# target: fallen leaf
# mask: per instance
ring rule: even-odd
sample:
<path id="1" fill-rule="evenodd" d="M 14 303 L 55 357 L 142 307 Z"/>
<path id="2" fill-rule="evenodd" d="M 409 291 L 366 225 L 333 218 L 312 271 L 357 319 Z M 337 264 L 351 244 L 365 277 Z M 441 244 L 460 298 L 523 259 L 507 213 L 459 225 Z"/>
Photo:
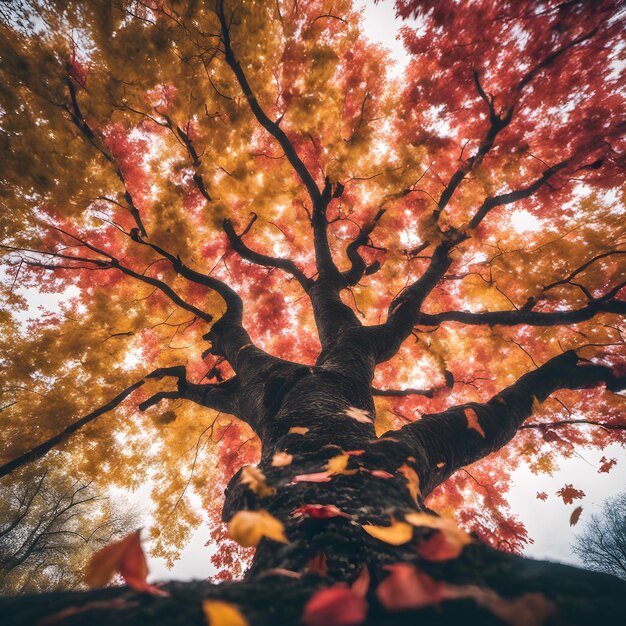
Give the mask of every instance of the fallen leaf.
<path id="1" fill-rule="evenodd" d="M 478 433 L 484 438 L 485 437 L 485 433 L 482 427 L 479 422 L 479 417 L 475 411 L 475 410 L 470 407 L 466 407 L 464 410 L 464 413 L 467 420 L 467 425 L 468 429 L 474 430 Z"/>
<path id="2" fill-rule="evenodd" d="M 235 605 L 219 600 L 203 600 L 202 605 L 203 610 L 208 626 L 249 626 L 249 622 Z"/>
<path id="3" fill-rule="evenodd" d="M 330 482 L 332 475 L 332 473 L 328 471 L 322 472 L 297 475 L 292 479 L 291 483 L 310 482 L 318 483 L 325 482 Z"/>
<path id="4" fill-rule="evenodd" d="M 417 552 L 423 558 L 432 561 L 444 561 L 458 557 L 465 545 L 471 544 L 471 537 L 464 531 L 458 527 L 454 521 L 448 518 L 421 513 L 413 513 L 405 516 L 406 520 L 414 526 L 436 529 L 438 532 L 418 545 Z"/>
<path id="5" fill-rule="evenodd" d="M 265 510 L 252 511 L 244 510 L 236 513 L 229 522 L 228 529 L 230 536 L 243 547 L 249 547 L 256 546 L 263 536 L 278 542 L 289 543 L 284 533 L 284 526 L 280 521 Z"/>
<path id="6" fill-rule="evenodd" d="M 565 504 L 572 504 L 574 499 L 582 499 L 585 495 L 584 491 L 574 488 L 572 484 L 567 484 L 555 493 L 556 495 L 562 498 Z"/>
<path id="7" fill-rule="evenodd" d="M 309 432 L 310 428 L 304 427 L 294 426 L 296 427 L 292 427 L 289 429 L 287 434 L 295 434 L 304 435 Z"/>
<path id="8" fill-rule="evenodd" d="M 266 477 L 261 470 L 253 466 L 245 466 L 242 470 L 240 481 L 243 484 L 248 485 L 251 490 L 260 497 L 264 497 L 273 495 L 277 492 L 275 489 L 268 486 L 266 481 Z"/>
<path id="9" fill-rule="evenodd" d="M 397 470 L 404 475 L 408 482 L 408 488 L 412 498 L 415 503 L 418 504 L 418 499 L 421 494 L 420 487 L 420 480 L 418 475 L 414 469 L 405 464 L 404 464 Z"/>
<path id="10" fill-rule="evenodd" d="M 281 467 L 289 465 L 292 463 L 293 457 L 292 455 L 285 452 L 278 452 L 273 455 L 272 462 L 272 467 Z"/>
<path id="11" fill-rule="evenodd" d="M 372 424 L 372 419 L 369 412 L 367 410 L 361 409 L 354 407 L 350 407 L 343 412 L 349 417 L 361 423 L 365 423 Z"/>
<path id="12" fill-rule="evenodd" d="M 302 517 L 306 516 L 316 519 L 327 519 L 335 517 L 342 517 L 348 519 L 352 519 L 352 516 L 344 512 L 334 505 L 306 504 L 294 509 L 291 513 L 292 516 L 297 517 Z"/>
<path id="13" fill-rule="evenodd" d="M 370 473 L 373 476 L 384 479 L 388 479 L 393 478 L 393 474 L 390 473 L 383 470 L 371 470 Z"/>
<path id="14" fill-rule="evenodd" d="M 129 586 L 137 591 L 163 596 L 169 595 L 164 591 L 151 585 L 146 582 L 148 570 L 146 559 L 141 546 L 139 529 L 118 541 L 110 544 L 98 551 L 88 560 L 85 576 L 85 583 L 90 587 L 99 587 L 108 584 L 118 572 Z"/>
<path id="15" fill-rule="evenodd" d="M 319 591 L 310 598 L 305 605 L 301 621 L 307 626 L 356 626 L 365 620 L 367 612 L 367 605 L 364 599 L 344 583 L 340 583 Z"/>
<path id="16" fill-rule="evenodd" d="M 334 474 L 353 475 L 358 471 L 356 470 L 347 470 L 346 468 L 351 457 L 348 454 L 344 453 L 331 458 L 328 462 L 326 466 L 328 471 Z"/>
<path id="17" fill-rule="evenodd" d="M 583 508 L 582 506 L 577 506 L 579 507 L 575 508 L 570 517 L 570 526 L 573 526 L 577 524 L 581 515 Z"/>
<path id="18" fill-rule="evenodd" d="M 401 545 L 411 540 L 413 533 L 413 529 L 411 525 L 400 521 L 393 521 L 392 525 L 390 526 L 362 525 L 363 530 L 373 537 L 383 542 L 393 545 Z"/>

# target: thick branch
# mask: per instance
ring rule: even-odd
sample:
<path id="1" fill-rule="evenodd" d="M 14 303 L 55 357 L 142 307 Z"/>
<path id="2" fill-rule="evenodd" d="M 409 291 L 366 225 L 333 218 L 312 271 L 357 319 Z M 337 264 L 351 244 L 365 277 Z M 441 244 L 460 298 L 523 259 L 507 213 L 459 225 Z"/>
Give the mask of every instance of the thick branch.
<path id="1" fill-rule="evenodd" d="M 485 404 L 472 403 L 451 408 L 443 412 L 429 415 L 388 435 L 417 459 L 416 466 L 422 470 L 422 492 L 424 496 L 458 469 L 482 458 L 506 445 L 515 435 L 525 420 L 533 414 L 535 402 L 542 402 L 557 389 L 576 389 L 604 383 L 608 390 L 616 392 L 626 388 L 626 376 L 617 377 L 609 367 L 594 364 L 580 359 L 572 350 L 550 360 L 537 369 L 522 376 L 517 382 L 500 392 Z"/>
<path id="2" fill-rule="evenodd" d="M 223 227 L 231 245 L 236 252 L 244 259 L 252 263 L 266 267 L 270 267 L 280 269 L 294 277 L 307 293 L 313 283 L 295 264 L 291 259 L 278 258 L 269 256 L 252 250 L 243 242 L 243 236 L 245 232 L 241 235 L 237 235 L 230 219 L 223 220 Z M 252 221 L 256 220 L 255 214 Z"/>
<path id="3" fill-rule="evenodd" d="M 377 270 L 379 265 L 373 264 L 368 267 L 359 253 L 359 248 L 367 245 L 369 240 L 369 236 L 385 212 L 385 209 L 380 209 L 375 216 L 370 224 L 361 228 L 358 235 L 347 247 L 346 252 L 347 256 L 351 263 L 351 266 L 349 270 L 342 272 L 342 278 L 345 285 L 356 285 L 365 274 L 370 274 Z"/>
<path id="4" fill-rule="evenodd" d="M 626 314 L 626 301 L 614 300 L 603 300 L 599 299 L 579 309 L 567 311 L 539 312 L 524 310 L 485 312 L 449 311 L 433 314 L 421 313 L 417 324 L 428 326 L 436 326 L 442 323 L 451 321 L 474 325 L 498 325 L 513 326 L 517 325 L 548 326 L 572 324 L 588 320 L 600 313 Z"/>

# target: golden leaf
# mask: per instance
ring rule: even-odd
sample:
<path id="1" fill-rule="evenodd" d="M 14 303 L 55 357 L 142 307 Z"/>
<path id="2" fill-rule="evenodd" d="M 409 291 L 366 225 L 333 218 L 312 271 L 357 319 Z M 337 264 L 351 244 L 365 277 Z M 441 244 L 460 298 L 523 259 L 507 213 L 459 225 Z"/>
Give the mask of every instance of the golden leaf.
<path id="1" fill-rule="evenodd" d="M 293 456 L 285 452 L 278 452 L 273 455 L 272 462 L 272 467 L 281 467 L 286 466 L 291 464 L 293 460 Z"/>
<path id="2" fill-rule="evenodd" d="M 262 471 L 253 466 L 247 466 L 242 469 L 242 472 L 240 482 L 248 485 L 250 489 L 260 497 L 270 496 L 276 493 L 275 489 L 268 486 L 266 482 L 266 478 Z"/>
<path id="3" fill-rule="evenodd" d="M 243 511 L 238 511 L 229 522 L 228 529 L 230 536 L 243 547 L 252 547 L 257 545 L 263 536 L 278 542 L 289 543 L 284 533 L 284 526 L 280 521 L 265 510 L 253 511 L 245 510 Z"/>
<path id="4" fill-rule="evenodd" d="M 297 427 L 292 427 L 288 430 L 288 434 L 295 434 L 304 435 L 309 432 L 310 429 L 306 427 L 302 427 L 296 426 Z"/>
<path id="5" fill-rule="evenodd" d="M 226 602 L 218 600 L 203 600 L 202 607 L 208 626 L 249 626 L 249 623 L 236 606 Z"/>
<path id="6" fill-rule="evenodd" d="M 412 498 L 418 504 L 418 498 L 421 494 L 420 487 L 420 482 L 419 477 L 416 471 L 404 463 L 398 470 L 402 474 L 404 475 L 408 482 L 408 488 Z"/>
<path id="7" fill-rule="evenodd" d="M 404 522 L 394 521 L 391 526 L 362 525 L 363 530 L 373 537 L 383 542 L 393 545 L 401 545 L 411 540 L 413 533 L 413 529 L 411 525 Z"/>

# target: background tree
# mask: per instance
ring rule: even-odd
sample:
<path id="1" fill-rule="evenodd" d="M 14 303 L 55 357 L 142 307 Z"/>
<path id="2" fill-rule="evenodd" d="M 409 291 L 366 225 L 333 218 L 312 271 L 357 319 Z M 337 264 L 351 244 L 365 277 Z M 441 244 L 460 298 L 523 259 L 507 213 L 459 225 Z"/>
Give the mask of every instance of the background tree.
<path id="1" fill-rule="evenodd" d="M 573 552 L 580 558 L 585 566 L 592 570 L 611 574 L 626 579 L 626 495 L 624 493 L 605 501 L 600 514 L 592 514 L 590 519 L 585 525 L 582 531 L 576 538 L 572 548 Z"/>
<path id="2" fill-rule="evenodd" d="M 128 533 L 139 525 L 138 515 L 128 508 L 124 509 L 112 502 L 109 497 L 99 495 L 91 484 L 75 480 L 52 465 L 38 464 L 17 472 L 0 485 L 0 593 L 7 595 L 77 588 L 83 584 L 85 566 L 90 556 L 97 550 Z"/>
<path id="3" fill-rule="evenodd" d="M 403 31 L 410 64 L 401 82 L 386 80 L 387 57 L 361 37 L 358 17 L 348 0 L 337 2 L 31 2 L 2 8 L 0 106 L 4 155 L 2 235 L 8 262 L 4 293 L 13 310 L 2 313 L 4 475 L 61 445 L 77 476 L 97 476 L 100 484 L 132 488 L 151 478 L 154 486 L 155 553 L 172 559 L 201 519 L 194 501 L 208 509 L 215 537 L 226 537 L 219 513 L 243 546 L 258 544 L 245 584 L 187 589 L 236 602 L 257 622 L 298 622 L 306 600 L 326 584 L 338 606 L 353 606 L 361 622 L 367 590 L 372 624 L 396 608 L 419 609 L 449 600 L 423 618 L 457 620 L 459 615 L 512 623 L 521 613 L 539 624 L 556 610 L 564 623 L 583 623 L 591 614 L 615 617 L 623 592 L 617 582 L 551 566 L 538 566 L 487 548 L 485 542 L 518 554 L 529 537 L 505 504 L 511 471 L 521 462 L 550 473 L 561 455 L 624 440 L 624 218 L 619 201 L 623 176 L 619 41 L 623 33 L 620 2 L 514 3 L 397 2 L 401 15 L 417 14 L 417 26 Z M 29 321 L 22 288 L 57 292 L 64 301 L 58 313 Z M 186 619 L 200 619 L 199 602 L 184 610 L 183 590 L 159 605 Z M 244 553 L 230 544 L 216 563 L 231 574 Z M 472 539 L 431 515 L 427 506 L 457 519 L 476 539 Z M 390 602 L 383 589 L 396 585 L 410 595 Z M 138 602 L 117 618 L 137 621 Z M 216 496 L 230 480 L 224 505 Z M 280 591 L 286 601 L 267 604 Z M 240 533 L 242 518 L 253 535 Z"/>

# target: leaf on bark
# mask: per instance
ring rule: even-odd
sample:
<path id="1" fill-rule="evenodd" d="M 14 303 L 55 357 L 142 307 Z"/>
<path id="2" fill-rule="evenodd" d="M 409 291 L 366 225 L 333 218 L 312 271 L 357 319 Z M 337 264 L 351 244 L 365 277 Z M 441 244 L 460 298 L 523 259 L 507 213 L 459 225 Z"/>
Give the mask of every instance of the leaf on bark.
<path id="1" fill-rule="evenodd" d="M 394 520 L 391 526 L 363 525 L 363 530 L 373 537 L 385 543 L 396 546 L 404 544 L 411 540 L 413 533 L 413 529 L 410 524 L 403 522 Z"/>
<path id="2" fill-rule="evenodd" d="M 479 422 L 479 418 L 476 412 L 471 407 L 467 407 L 463 410 L 467 421 L 467 425 L 468 429 L 474 430 L 478 433 L 485 439 L 485 433 L 482 427 Z"/>
<path id="3" fill-rule="evenodd" d="M 291 464 L 293 460 L 293 456 L 286 452 L 278 452 L 273 455 L 272 462 L 272 467 L 282 467 L 287 466 Z"/>
<path id="4" fill-rule="evenodd" d="M 404 463 L 398 470 L 406 479 L 408 482 L 408 488 L 411 496 L 414 502 L 418 505 L 418 499 L 421 495 L 420 486 L 420 481 L 419 477 L 417 473 L 414 469 Z"/>
<path id="5" fill-rule="evenodd" d="M 309 432 L 310 429 L 307 427 L 305 427 L 296 426 L 289 429 L 287 434 L 293 434 L 304 435 Z"/>
<path id="6" fill-rule="evenodd" d="M 263 536 L 275 541 L 285 543 L 289 543 L 284 533 L 284 526 L 280 521 L 265 510 L 252 511 L 246 510 L 236 512 L 229 523 L 228 528 L 229 533 L 232 538 L 243 547 L 252 547 L 257 545 Z"/>
<path id="7" fill-rule="evenodd" d="M 372 418 L 367 410 L 356 408 L 358 407 L 350 407 L 345 410 L 345 415 L 357 421 L 357 422 L 371 424 L 372 422 Z"/>
<path id="8" fill-rule="evenodd" d="M 268 486 L 266 481 L 266 477 L 261 470 L 253 466 L 245 466 L 242 471 L 240 482 L 249 486 L 252 491 L 260 497 L 264 497 L 273 495 L 277 492 L 275 489 Z"/>
<path id="9" fill-rule="evenodd" d="M 316 519 L 327 519 L 337 517 L 342 517 L 348 519 L 352 519 L 352 516 L 344 512 L 334 505 L 311 504 L 307 504 L 294 509 L 291 513 L 292 516 L 297 517 L 310 517 Z"/>
<path id="10" fill-rule="evenodd" d="M 413 513 L 404 517 L 407 521 L 417 527 L 425 527 L 435 529 L 439 531 L 418 545 L 417 552 L 423 558 L 432 561 L 443 561 L 458 557 L 465 546 L 471 543 L 471 538 L 466 532 L 459 528 L 453 520 L 443 517 L 435 516 L 423 513 Z"/>

